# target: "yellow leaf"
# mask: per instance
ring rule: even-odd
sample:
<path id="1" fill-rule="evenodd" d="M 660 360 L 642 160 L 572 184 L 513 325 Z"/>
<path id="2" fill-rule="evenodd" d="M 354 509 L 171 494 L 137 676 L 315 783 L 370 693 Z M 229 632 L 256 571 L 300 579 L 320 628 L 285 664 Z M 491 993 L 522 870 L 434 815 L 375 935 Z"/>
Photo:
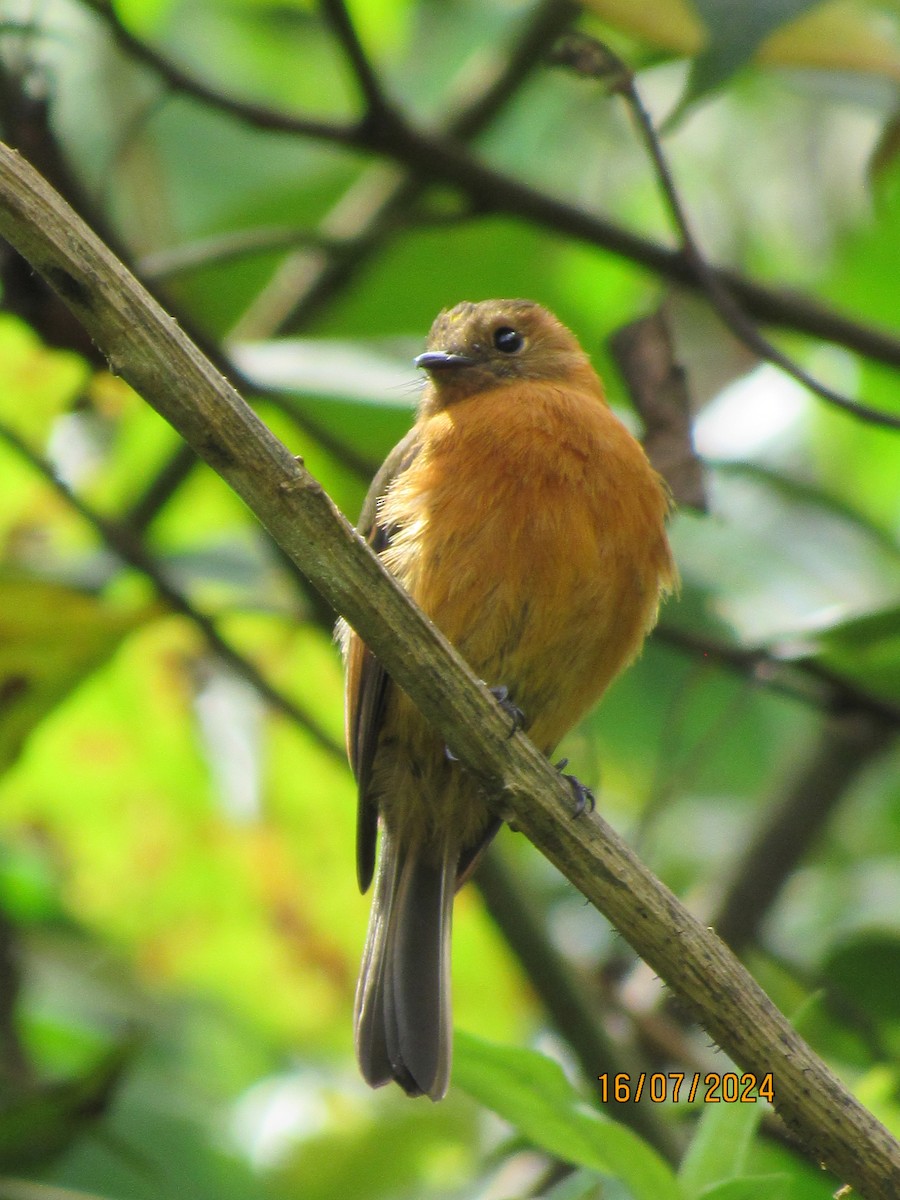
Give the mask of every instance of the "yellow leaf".
<path id="1" fill-rule="evenodd" d="M 609 24 L 652 45 L 679 55 L 691 56 L 699 52 L 707 42 L 707 34 L 703 24 L 687 0 L 644 0 L 638 5 L 632 0 L 584 0 L 584 6 Z"/>
<path id="2" fill-rule="evenodd" d="M 30 439 L 46 437 L 52 421 L 72 404 L 86 385 L 90 374 L 88 365 L 75 353 L 49 349 L 44 346 L 29 327 L 14 317 L 0 317 L 0 420 Z"/>
<path id="3" fill-rule="evenodd" d="M 143 619 L 147 610 L 122 609 L 88 593 L 41 580 L 0 576 L 0 773 L 14 761 L 29 733 L 58 702 L 83 678 L 108 658 L 123 637 Z"/>
<path id="4" fill-rule="evenodd" d="M 885 76 L 900 81 L 900 46 L 895 25 L 886 21 L 884 15 L 852 0 L 833 0 L 800 17 L 772 34 L 763 44 L 757 57 L 763 64 L 813 68 L 836 71 L 851 71 Z"/>
<path id="5" fill-rule="evenodd" d="M 785 25 L 765 39 L 754 59 L 764 65 L 822 69 L 832 71 L 850 71 L 884 76 L 894 80 L 900 79 L 900 41 L 896 27 L 877 7 L 855 0 L 830 0 Z M 645 0 L 639 5 L 630 0 L 584 0 L 584 6 L 612 26 L 657 48 L 677 55 L 692 56 L 700 52 L 708 41 L 707 30 L 687 0 Z"/>

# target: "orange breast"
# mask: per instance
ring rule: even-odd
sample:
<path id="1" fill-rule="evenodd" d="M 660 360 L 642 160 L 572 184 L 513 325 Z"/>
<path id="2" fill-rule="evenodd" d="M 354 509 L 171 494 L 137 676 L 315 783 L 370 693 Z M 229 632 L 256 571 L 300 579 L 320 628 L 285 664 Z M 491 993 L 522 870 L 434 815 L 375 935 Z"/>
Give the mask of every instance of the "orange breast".
<path id="1" fill-rule="evenodd" d="M 422 420 L 423 448 L 413 465 L 395 481 L 384 501 L 381 519 L 400 528 L 384 560 L 487 684 L 505 686 L 526 715 L 531 737 L 548 752 L 635 654 L 655 617 L 661 591 L 671 586 L 674 573 L 665 536 L 666 492 L 640 447 L 596 392 L 531 382 L 482 393 Z"/>

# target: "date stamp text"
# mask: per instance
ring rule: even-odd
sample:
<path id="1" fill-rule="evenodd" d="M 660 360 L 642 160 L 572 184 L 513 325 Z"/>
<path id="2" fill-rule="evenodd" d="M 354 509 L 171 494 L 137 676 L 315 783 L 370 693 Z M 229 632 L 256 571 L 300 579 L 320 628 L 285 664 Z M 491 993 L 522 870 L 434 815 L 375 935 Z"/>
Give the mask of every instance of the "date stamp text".
<path id="1" fill-rule="evenodd" d="M 635 1076 L 625 1073 L 610 1074 L 605 1073 L 598 1076 L 601 1103 L 630 1103 L 648 1099 L 654 1103 L 700 1102 L 705 1103 L 756 1103 L 760 1098 L 774 1103 L 774 1088 L 772 1072 L 759 1078 L 753 1073 L 739 1074 L 735 1072 L 721 1073 L 715 1072 L 686 1074 L 682 1072 L 654 1073 L 642 1072 Z"/>

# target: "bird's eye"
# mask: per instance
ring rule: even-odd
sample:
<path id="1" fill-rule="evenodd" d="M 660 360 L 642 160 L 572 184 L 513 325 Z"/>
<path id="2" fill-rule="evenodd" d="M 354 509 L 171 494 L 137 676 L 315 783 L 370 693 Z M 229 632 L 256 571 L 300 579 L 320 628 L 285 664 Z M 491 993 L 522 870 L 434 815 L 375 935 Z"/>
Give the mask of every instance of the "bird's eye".
<path id="1" fill-rule="evenodd" d="M 515 354 L 524 346 L 524 337 L 513 328 L 504 326 L 496 329 L 493 335 L 493 343 L 496 349 L 506 354 Z"/>

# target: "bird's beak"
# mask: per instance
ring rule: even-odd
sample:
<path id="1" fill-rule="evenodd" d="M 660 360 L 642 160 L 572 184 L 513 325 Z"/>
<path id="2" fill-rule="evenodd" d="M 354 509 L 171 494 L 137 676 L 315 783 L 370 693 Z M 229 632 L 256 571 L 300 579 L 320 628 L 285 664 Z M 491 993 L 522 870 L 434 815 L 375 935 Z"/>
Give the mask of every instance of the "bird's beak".
<path id="1" fill-rule="evenodd" d="M 442 370 L 473 365 L 475 360 L 467 356 L 443 351 L 427 351 L 417 357 L 414 361 L 414 365 L 427 371 Z"/>

